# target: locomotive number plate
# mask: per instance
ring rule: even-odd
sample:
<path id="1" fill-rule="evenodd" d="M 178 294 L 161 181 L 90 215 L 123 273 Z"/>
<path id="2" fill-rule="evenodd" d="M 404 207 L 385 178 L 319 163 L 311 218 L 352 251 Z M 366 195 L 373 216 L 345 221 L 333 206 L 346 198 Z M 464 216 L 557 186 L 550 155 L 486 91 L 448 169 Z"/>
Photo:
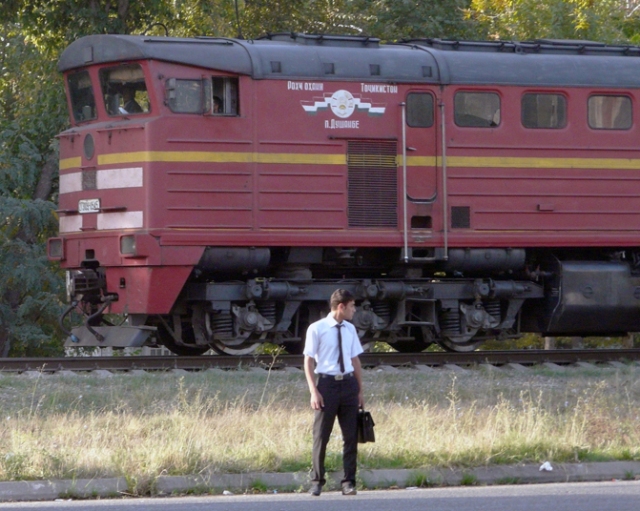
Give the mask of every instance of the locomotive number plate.
<path id="1" fill-rule="evenodd" d="M 98 213 L 100 210 L 100 199 L 87 199 L 85 200 L 80 200 L 78 204 L 78 211 L 80 214 L 91 213 Z"/>

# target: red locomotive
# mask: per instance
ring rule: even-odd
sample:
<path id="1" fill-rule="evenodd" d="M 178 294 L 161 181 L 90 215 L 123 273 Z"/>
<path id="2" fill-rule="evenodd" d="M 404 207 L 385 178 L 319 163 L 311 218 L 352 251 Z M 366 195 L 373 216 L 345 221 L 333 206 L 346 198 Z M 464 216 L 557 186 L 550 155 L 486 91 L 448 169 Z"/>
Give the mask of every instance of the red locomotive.
<path id="1" fill-rule="evenodd" d="M 375 38 L 286 34 L 254 40 L 97 35 L 76 40 L 63 54 L 58 68 L 65 74 L 72 128 L 60 134 L 60 236 L 49 241 L 49 256 L 68 270 L 69 310 L 77 306 L 86 316 L 84 325 L 70 331 L 69 346 L 136 346 L 157 341 L 179 354 L 199 354 L 210 348 L 229 354 L 247 354 L 266 341 L 282 344 L 292 353 L 301 351 L 305 326 L 326 310 L 326 301 L 335 287 L 349 288 L 359 299 L 354 322 L 364 343 L 383 339 L 400 351 L 418 351 L 435 342 L 452 351 L 475 350 L 486 338 L 506 339 L 527 331 L 552 335 L 598 335 L 640 330 L 640 82 L 639 49 L 586 42 L 544 41 L 521 43 L 415 40 L 383 45 Z M 126 313 L 127 321 L 121 326 L 105 324 L 104 313 Z"/>

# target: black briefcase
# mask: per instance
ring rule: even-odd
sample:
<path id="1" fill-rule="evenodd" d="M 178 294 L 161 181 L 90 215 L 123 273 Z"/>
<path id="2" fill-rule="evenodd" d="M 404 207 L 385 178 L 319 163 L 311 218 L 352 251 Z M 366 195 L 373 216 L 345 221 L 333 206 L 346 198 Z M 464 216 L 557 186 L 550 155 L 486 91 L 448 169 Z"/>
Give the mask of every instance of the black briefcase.
<path id="1" fill-rule="evenodd" d="M 370 413 L 370 412 L 360 409 L 358 416 L 358 443 L 375 442 L 375 437 L 374 428 L 375 424 Z"/>

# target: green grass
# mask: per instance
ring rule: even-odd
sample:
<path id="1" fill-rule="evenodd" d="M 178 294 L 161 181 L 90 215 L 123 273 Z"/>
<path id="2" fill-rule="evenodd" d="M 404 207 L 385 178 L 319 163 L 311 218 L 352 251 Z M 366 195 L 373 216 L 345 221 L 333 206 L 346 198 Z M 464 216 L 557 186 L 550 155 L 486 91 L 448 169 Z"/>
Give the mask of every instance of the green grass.
<path id="1" fill-rule="evenodd" d="M 59 478 L 125 477 L 132 492 L 146 494 L 160 475 L 192 475 L 206 472 L 307 471 L 310 467 L 312 413 L 304 375 L 281 372 L 262 373 L 239 371 L 208 371 L 181 376 L 165 373 L 98 378 L 90 375 L 74 377 L 43 376 L 35 380 L 17 376 L 0 376 L 0 480 Z M 621 369 L 582 370 L 574 368 L 558 374 L 536 369 L 523 373 L 474 369 L 462 374 L 441 371 L 425 374 L 407 368 L 395 374 L 365 370 L 365 400 L 376 421 L 376 443 L 359 446 L 359 466 L 364 469 L 399 468 L 416 469 L 415 487 L 435 484 L 418 476 L 431 468 L 455 467 L 464 469 L 495 464 L 624 460 L 640 460 L 640 369 L 631 366 Z M 337 424 L 327 452 L 327 470 L 341 470 L 341 437 Z M 264 491 L 258 481 L 254 491 Z"/>
<path id="2" fill-rule="evenodd" d="M 430 487 L 437 486 L 441 484 L 441 482 L 432 480 L 425 473 L 421 472 L 413 472 L 407 479 L 405 483 L 405 487 L 414 487 L 425 488 Z"/>
<path id="3" fill-rule="evenodd" d="M 461 478 L 460 485 L 465 486 L 473 486 L 477 484 L 477 477 L 473 474 L 464 473 Z"/>

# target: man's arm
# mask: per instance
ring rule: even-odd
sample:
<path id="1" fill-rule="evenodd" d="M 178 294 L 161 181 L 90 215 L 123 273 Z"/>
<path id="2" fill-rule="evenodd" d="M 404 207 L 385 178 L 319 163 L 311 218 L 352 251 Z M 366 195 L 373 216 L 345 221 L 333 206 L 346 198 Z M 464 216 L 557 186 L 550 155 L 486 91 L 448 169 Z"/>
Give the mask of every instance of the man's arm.
<path id="1" fill-rule="evenodd" d="M 305 355 L 304 364 L 304 368 L 305 374 L 311 395 L 310 403 L 313 410 L 319 410 L 323 408 L 324 404 L 322 396 L 319 392 L 316 385 L 314 371 L 314 365 L 315 361 L 312 357 Z"/>
<path id="2" fill-rule="evenodd" d="M 364 398 L 362 378 L 362 370 L 360 361 L 358 356 L 351 359 L 354 370 L 354 374 L 357 380 L 359 387 L 359 392 L 358 396 L 359 400 L 359 406 L 364 409 Z"/>

